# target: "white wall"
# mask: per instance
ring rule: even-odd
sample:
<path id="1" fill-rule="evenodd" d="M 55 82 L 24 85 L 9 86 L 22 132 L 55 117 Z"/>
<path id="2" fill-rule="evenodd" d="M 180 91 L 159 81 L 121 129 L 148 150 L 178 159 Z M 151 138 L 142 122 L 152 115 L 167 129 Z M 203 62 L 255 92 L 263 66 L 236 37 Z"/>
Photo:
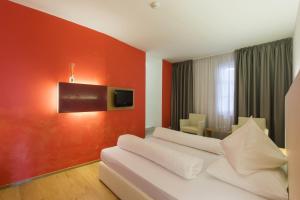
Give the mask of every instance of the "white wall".
<path id="1" fill-rule="evenodd" d="M 299 5 L 297 17 L 295 29 L 293 40 L 293 59 L 294 73 L 294 78 L 296 77 L 300 69 L 300 5 Z"/>
<path id="2" fill-rule="evenodd" d="M 161 126 L 162 124 L 162 59 L 158 58 L 154 56 L 147 52 L 146 57 L 146 128 Z"/>

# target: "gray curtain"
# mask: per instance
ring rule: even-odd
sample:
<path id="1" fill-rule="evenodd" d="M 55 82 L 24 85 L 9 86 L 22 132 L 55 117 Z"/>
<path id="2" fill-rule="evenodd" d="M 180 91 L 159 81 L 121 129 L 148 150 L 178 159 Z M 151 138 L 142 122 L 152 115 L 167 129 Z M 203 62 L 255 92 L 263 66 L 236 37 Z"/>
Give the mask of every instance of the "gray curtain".
<path id="1" fill-rule="evenodd" d="M 188 114 L 193 112 L 193 62 L 191 59 L 190 61 L 186 61 L 178 63 L 174 63 L 172 66 L 172 85 L 171 108 L 171 128 L 177 130 L 179 130 L 179 120 L 188 118 Z"/>
<path id="2" fill-rule="evenodd" d="M 249 116 L 266 118 L 270 137 L 279 147 L 284 147 L 285 143 L 285 96 L 292 82 L 293 63 L 292 52 L 292 39 L 290 38 L 273 42 L 246 48 L 236 50 L 236 67 L 237 71 L 236 76 L 236 92 L 237 96 L 236 101 L 236 115 L 249 117 Z"/>

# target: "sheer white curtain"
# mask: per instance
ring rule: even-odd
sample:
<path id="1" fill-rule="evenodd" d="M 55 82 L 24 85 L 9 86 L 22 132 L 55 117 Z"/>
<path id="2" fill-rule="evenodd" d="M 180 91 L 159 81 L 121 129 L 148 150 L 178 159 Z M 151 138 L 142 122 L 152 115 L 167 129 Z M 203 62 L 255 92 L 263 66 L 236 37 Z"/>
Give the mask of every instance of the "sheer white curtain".
<path id="1" fill-rule="evenodd" d="M 226 131 L 230 130 L 234 120 L 234 79 L 235 75 L 234 54 L 230 53 L 197 60 L 194 60 L 193 64 L 194 70 L 194 106 L 196 113 L 206 114 L 208 118 L 208 127 L 216 129 L 222 131 Z"/>

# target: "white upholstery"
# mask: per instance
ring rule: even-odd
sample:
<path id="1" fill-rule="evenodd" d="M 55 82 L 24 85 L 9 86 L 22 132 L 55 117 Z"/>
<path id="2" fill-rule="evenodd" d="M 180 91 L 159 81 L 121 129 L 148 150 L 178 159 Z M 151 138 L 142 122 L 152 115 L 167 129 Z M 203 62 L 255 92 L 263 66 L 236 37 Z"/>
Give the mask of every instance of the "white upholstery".
<path id="1" fill-rule="evenodd" d="M 189 119 L 180 119 L 180 131 L 184 132 L 189 133 L 200 135 L 203 135 L 203 132 L 205 128 L 206 124 L 206 115 L 193 113 L 190 113 L 189 115 Z"/>
<path id="2" fill-rule="evenodd" d="M 151 161 L 186 179 L 195 179 L 201 171 L 203 166 L 203 160 L 195 156 L 170 149 L 158 144 L 152 143 L 147 140 L 141 138 L 130 134 L 121 135 L 118 139 L 117 146 L 122 149 L 136 154 L 141 156 Z"/>
<path id="3" fill-rule="evenodd" d="M 288 181 L 287 176 L 283 170 L 279 168 L 266 170 L 261 170 L 256 173 L 246 176 L 240 174 L 234 170 L 228 161 L 224 158 L 220 158 L 220 159 L 216 161 L 208 167 L 207 172 L 209 174 L 216 178 L 235 186 L 251 192 L 255 194 L 263 196 L 268 199 L 277 200 L 288 200 L 288 191 L 287 193 Z"/>
<path id="4" fill-rule="evenodd" d="M 99 179 L 115 194 L 121 199 L 124 200 L 154 200 L 144 192 L 138 188 L 130 182 L 125 178 L 123 177 L 118 173 L 109 167 L 103 162 L 100 162 L 100 168 Z"/>
<path id="5" fill-rule="evenodd" d="M 276 145 L 261 129 L 251 117 L 243 126 L 221 141 L 220 143 L 223 148 L 226 158 L 231 165 L 239 174 L 248 175 L 256 172 L 260 170 L 265 170 L 278 168 L 287 163 L 287 159 Z"/>
<path id="6" fill-rule="evenodd" d="M 262 129 L 267 136 L 269 133 L 269 131 L 266 126 L 266 119 L 264 118 L 253 118 L 253 119 L 256 123 L 261 129 L 261 131 Z M 232 132 L 233 132 L 239 128 L 246 123 L 249 119 L 249 117 L 238 117 L 238 124 L 236 125 L 232 125 Z"/>
<path id="7" fill-rule="evenodd" d="M 222 148 L 220 144 L 220 139 L 213 138 L 201 136 L 190 134 L 182 134 L 182 132 L 160 127 L 157 127 L 153 133 L 153 137 L 161 139 L 178 144 L 202 150 L 216 154 L 223 155 L 224 153 Z"/>

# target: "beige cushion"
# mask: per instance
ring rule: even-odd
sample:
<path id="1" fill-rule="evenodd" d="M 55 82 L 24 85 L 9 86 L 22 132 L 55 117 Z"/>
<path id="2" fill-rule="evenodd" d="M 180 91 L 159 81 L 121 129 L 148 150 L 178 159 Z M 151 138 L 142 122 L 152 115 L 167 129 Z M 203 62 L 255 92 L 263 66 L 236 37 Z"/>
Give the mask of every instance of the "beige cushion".
<path id="1" fill-rule="evenodd" d="M 245 124 L 223 140 L 221 142 L 225 155 L 228 161 L 232 166 L 235 170 L 241 174 L 248 175 L 259 170 L 276 168 L 281 166 L 287 162 L 287 158 L 283 155 L 279 148 L 271 141 L 269 137 L 265 135 L 263 131 L 262 131 L 251 117 Z"/>
<path id="2" fill-rule="evenodd" d="M 199 129 L 197 128 L 199 127 L 191 126 L 183 126 L 185 127 L 181 127 L 181 131 L 191 133 L 198 134 Z"/>
<path id="3" fill-rule="evenodd" d="M 189 122 L 191 126 L 198 126 L 199 121 L 204 121 L 205 119 L 205 115 L 198 114 L 192 113 L 190 113 L 189 116 Z"/>
<path id="4" fill-rule="evenodd" d="M 193 113 L 190 113 L 189 115 L 189 119 L 180 119 L 180 131 L 190 133 L 199 135 L 203 135 L 203 131 L 205 127 L 206 121 L 206 115 Z"/>
<path id="5" fill-rule="evenodd" d="M 258 126 L 263 130 L 266 129 L 266 122 L 265 118 L 253 118 L 253 119 Z M 248 117 L 238 117 L 238 125 L 240 126 L 245 124 L 250 118 Z"/>

